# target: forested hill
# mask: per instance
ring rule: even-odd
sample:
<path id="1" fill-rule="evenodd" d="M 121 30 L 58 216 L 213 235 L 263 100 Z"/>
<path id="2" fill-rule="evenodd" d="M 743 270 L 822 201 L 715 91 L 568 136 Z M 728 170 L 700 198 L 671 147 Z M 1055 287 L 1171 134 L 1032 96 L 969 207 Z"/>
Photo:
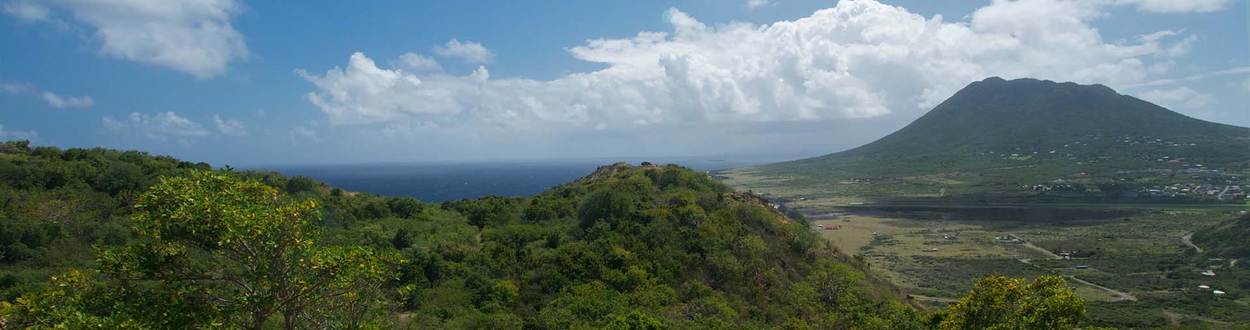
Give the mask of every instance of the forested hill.
<path id="1" fill-rule="evenodd" d="M 1202 229 L 1194 233 L 1192 238 L 1195 243 L 1213 257 L 1224 258 L 1250 258 L 1250 214 L 1243 214 L 1236 218 L 1227 220 L 1214 226 Z"/>
<path id="2" fill-rule="evenodd" d="M 1058 277 L 1043 277 L 1032 283 L 990 276 L 948 312 L 918 311 L 903 301 L 896 288 L 864 271 L 867 266 L 836 251 L 801 222 L 786 218 L 756 196 L 732 191 L 704 174 L 673 166 L 615 164 L 533 197 L 490 197 L 437 204 L 340 191 L 306 178 L 287 178 L 272 173 L 238 172 L 134 152 L 88 149 L 33 148 L 23 141 L 0 144 L 0 299 L 0 328 L 374 328 L 378 327 L 528 329 L 608 328 L 627 329 L 758 328 L 979 328 L 997 324 L 1018 328 L 1073 328 L 1082 318 L 1085 306 Z"/>
<path id="3" fill-rule="evenodd" d="M 1006 80 L 993 77 L 968 85 L 924 115 L 900 130 L 871 143 L 846 151 L 813 158 L 762 166 L 762 172 L 814 176 L 833 171 L 845 172 L 850 176 L 913 175 L 1027 166 L 1035 173 L 1069 174 L 1078 172 L 1101 173 L 1162 167 L 1202 164 L 1209 168 L 1243 169 L 1250 165 L 1250 160 L 1245 151 L 1250 149 L 1250 128 L 1214 123 L 1192 118 L 1131 96 L 1120 94 L 1104 85 L 1084 85 L 1033 79 Z M 1178 164 L 1163 164 L 1170 160 L 1178 160 Z"/>

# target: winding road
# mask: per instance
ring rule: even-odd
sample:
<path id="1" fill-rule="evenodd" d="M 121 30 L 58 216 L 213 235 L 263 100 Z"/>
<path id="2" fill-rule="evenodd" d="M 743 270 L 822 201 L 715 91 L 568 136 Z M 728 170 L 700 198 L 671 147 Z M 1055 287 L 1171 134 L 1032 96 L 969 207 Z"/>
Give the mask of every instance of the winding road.
<path id="1" fill-rule="evenodd" d="M 1082 283 L 1088 285 L 1092 287 L 1098 288 L 1108 292 L 1118 297 L 1116 301 L 1137 301 L 1137 298 L 1133 295 L 1126 292 L 1121 291 L 1113 289 L 1090 282 L 1076 277 L 1071 275 L 1064 275 L 1074 281 Z"/>
<path id="2" fill-rule="evenodd" d="M 1132 294 L 1103 286 L 1078 278 L 1072 275 L 1062 275 L 1065 277 L 1077 282 L 1096 288 L 1103 290 L 1117 297 L 1114 301 L 1137 301 L 1137 298 Z M 1021 245 L 1027 248 L 1040 252 L 1054 259 L 1061 259 L 1061 257 L 1048 250 L 1034 245 L 1027 242 Z M 1030 259 L 1016 259 L 1021 262 L 1036 267 L 1038 267 L 1032 264 Z"/>
<path id="3" fill-rule="evenodd" d="M 936 297 L 917 295 L 911 294 L 910 297 L 915 300 L 924 301 L 940 302 L 941 303 L 954 304 L 959 302 L 959 299 L 951 298 Z"/>
<path id="4" fill-rule="evenodd" d="M 1041 253 L 1052 259 L 1062 259 L 1062 257 L 1046 249 L 1036 246 L 1029 242 L 1026 242 L 1021 245 L 1027 248 Z"/>
<path id="5" fill-rule="evenodd" d="M 1192 240 L 1193 233 L 1191 232 L 1181 237 L 1182 242 L 1186 245 L 1195 249 L 1197 253 L 1202 253 L 1203 251 L 1201 248 L 1196 245 L 1192 243 L 1191 238 Z"/>

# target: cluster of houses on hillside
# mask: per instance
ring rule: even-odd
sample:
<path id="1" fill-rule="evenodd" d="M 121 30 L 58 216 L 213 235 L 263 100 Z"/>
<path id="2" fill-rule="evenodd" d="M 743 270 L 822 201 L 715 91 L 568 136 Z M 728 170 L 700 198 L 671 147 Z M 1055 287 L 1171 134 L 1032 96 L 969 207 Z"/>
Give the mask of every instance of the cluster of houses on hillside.
<path id="1" fill-rule="evenodd" d="M 1197 180 L 1189 182 L 1136 186 L 1131 181 L 1121 180 L 1116 185 L 1123 186 L 1127 185 L 1132 188 L 1122 190 L 1117 189 L 1121 198 L 1167 199 L 1190 200 L 1242 201 L 1250 197 L 1250 184 L 1238 177 L 1232 176 L 1225 176 L 1218 180 Z M 1057 192 L 1106 194 L 1101 184 L 1082 183 L 1078 180 L 1061 178 L 1045 183 L 1020 185 L 1022 189 L 1039 193 Z M 1075 177 L 1086 176 L 1083 172 L 1073 176 Z"/>
<path id="2" fill-rule="evenodd" d="M 1082 185 L 1070 183 L 1062 179 L 1057 179 L 1048 183 L 1023 186 L 1027 189 L 1037 192 L 1066 191 L 1076 191 L 1081 192 L 1086 190 Z"/>
<path id="3" fill-rule="evenodd" d="M 1143 187 L 1140 192 L 1146 197 L 1155 198 L 1171 198 L 1194 199 L 1216 200 L 1225 201 L 1238 201 L 1245 200 L 1250 186 L 1230 185 L 1222 185 L 1187 183 L 1178 183 L 1170 185 L 1160 186 Z"/>

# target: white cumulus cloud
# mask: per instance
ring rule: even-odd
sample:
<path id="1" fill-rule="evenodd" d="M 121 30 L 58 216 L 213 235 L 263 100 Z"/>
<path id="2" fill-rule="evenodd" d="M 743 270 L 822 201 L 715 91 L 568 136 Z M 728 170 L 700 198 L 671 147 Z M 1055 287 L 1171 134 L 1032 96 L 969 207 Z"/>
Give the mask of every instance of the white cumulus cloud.
<path id="1" fill-rule="evenodd" d="M 747 0 L 746 5 L 749 9 L 753 9 L 764 6 L 768 5 L 770 2 L 770 0 Z"/>
<path id="2" fill-rule="evenodd" d="M 1115 0 L 1116 4 L 1133 5 L 1142 11 L 1161 13 L 1179 13 L 1202 12 L 1211 12 L 1225 9 L 1230 2 L 1229 0 Z"/>
<path id="3" fill-rule="evenodd" d="M 298 71 L 316 87 L 306 97 L 336 125 L 379 124 L 392 136 L 398 130 L 470 131 L 475 135 L 524 131 L 544 132 L 620 130 L 674 127 L 694 123 L 754 123 L 877 117 L 894 112 L 916 113 L 931 108 L 968 83 L 990 76 L 1038 78 L 1115 86 L 1145 82 L 1168 72 L 1168 60 L 1185 52 L 1174 49 L 1192 40 L 1183 32 L 1142 31 L 1143 36 L 1131 41 L 1105 41 L 1091 22 L 1105 15 L 1099 3 L 1043 0 L 997 1 L 972 13 L 966 20 L 950 22 L 939 16 L 927 18 L 898 7 L 867 0 L 843 0 L 835 6 L 795 20 L 759 25 L 738 22 L 712 27 L 674 8 L 665 13 L 671 32 L 641 32 L 631 38 L 595 39 L 568 50 L 575 59 L 605 65 L 603 69 L 542 80 L 520 78 L 492 79 L 484 66 L 467 75 L 454 75 L 411 68 L 402 58 L 392 67 L 381 67 L 364 53 L 352 53 L 345 68 L 336 67 L 319 74 Z"/>
<path id="4" fill-rule="evenodd" d="M 221 134 L 229 136 L 247 136 L 248 132 L 244 124 L 237 120 L 227 119 L 223 119 L 218 115 L 213 115 L 213 121 L 216 127 Z"/>
<path id="5" fill-rule="evenodd" d="M 458 58 L 468 63 L 473 63 L 478 64 L 483 63 L 487 63 L 493 60 L 495 54 L 479 43 L 468 41 L 462 42 L 456 39 L 451 39 L 445 45 L 433 47 L 433 52 L 438 55 L 444 57 Z"/>
<path id="6" fill-rule="evenodd" d="M 84 108 L 94 106 L 94 100 L 88 96 L 77 97 L 67 96 L 61 96 L 51 92 L 45 91 L 41 94 L 41 98 L 51 107 L 60 109 L 63 108 Z"/>
<path id="7" fill-rule="evenodd" d="M 207 136 L 212 133 L 202 125 L 189 119 L 180 116 L 173 112 L 160 112 L 152 114 L 133 112 L 129 116 L 119 119 L 115 119 L 109 116 L 103 117 L 102 124 L 108 130 L 123 134 L 137 134 L 153 140 L 163 141 L 173 138 L 190 138 Z"/>
<path id="8" fill-rule="evenodd" d="M 59 109 L 70 108 L 88 108 L 95 105 L 94 100 L 89 96 L 63 96 L 49 91 L 43 90 L 33 85 L 24 83 L 0 81 L 0 90 L 10 94 L 37 97 L 53 108 Z"/>
<path id="9" fill-rule="evenodd" d="M 399 67 L 412 72 L 424 73 L 427 72 L 439 72 L 444 71 L 442 67 L 435 59 L 416 53 L 406 53 L 398 57 L 397 61 L 396 61 Z"/>
<path id="10" fill-rule="evenodd" d="M 49 8 L 42 4 L 27 0 L 8 1 L 2 5 L 4 12 L 17 18 L 22 21 L 29 22 L 35 22 L 49 20 Z"/>
<path id="11" fill-rule="evenodd" d="M 134 0 L 49 0 L 38 3 L 27 0 L 19 0 L 4 4 L 4 11 L 26 21 L 52 20 L 49 8 L 63 9 L 68 15 L 69 21 L 87 27 L 93 34 L 100 47 L 99 51 L 102 55 L 156 65 L 187 73 L 201 79 L 211 78 L 223 74 L 227 69 L 230 62 L 246 56 L 248 52 L 243 36 L 233 28 L 231 21 L 242 9 L 242 4 L 235 0 L 166 0 L 156 1 Z"/>
<path id="12" fill-rule="evenodd" d="M 1180 110 L 1203 110 L 1204 107 L 1212 103 L 1215 99 L 1213 95 L 1209 93 L 1202 93 L 1185 86 L 1178 86 L 1180 87 L 1148 90 L 1143 92 L 1137 93 L 1137 96 L 1145 100 L 1171 109 Z"/>

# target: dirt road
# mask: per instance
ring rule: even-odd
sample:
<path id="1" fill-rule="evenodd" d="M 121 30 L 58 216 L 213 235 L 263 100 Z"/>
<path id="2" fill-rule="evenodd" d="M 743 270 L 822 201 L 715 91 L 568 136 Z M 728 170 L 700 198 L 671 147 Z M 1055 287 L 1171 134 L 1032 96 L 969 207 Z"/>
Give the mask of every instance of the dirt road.
<path id="1" fill-rule="evenodd" d="M 1137 298 L 1131 294 L 1096 284 L 1076 277 L 1071 275 L 1063 275 L 1066 277 L 1076 282 L 1079 282 L 1105 291 L 1117 297 L 1116 301 L 1137 301 Z M 1035 250 L 1055 259 L 1060 259 L 1061 257 L 1045 249 L 1026 242 L 1023 245 L 1028 248 Z M 1032 264 L 1030 259 L 1018 259 L 1020 262 L 1031 265 Z"/>
<path id="2" fill-rule="evenodd" d="M 1027 248 L 1041 253 L 1052 259 L 1060 259 L 1063 258 L 1059 256 L 1050 251 L 1032 244 L 1033 243 L 1026 242 L 1021 245 Z"/>
<path id="3" fill-rule="evenodd" d="M 1202 253 L 1203 251 L 1201 248 L 1196 245 L 1192 243 L 1191 238 L 1192 240 L 1193 233 L 1189 233 L 1181 237 L 1182 242 L 1186 245 L 1195 249 L 1197 253 Z"/>
<path id="4" fill-rule="evenodd" d="M 944 303 L 951 304 L 958 303 L 959 299 L 952 298 L 934 297 L 917 295 L 911 294 L 910 297 L 915 300 L 924 301 L 928 301 Z"/>
<path id="5" fill-rule="evenodd" d="M 1108 292 L 1118 297 L 1116 301 L 1137 301 L 1136 297 L 1129 293 L 1113 289 L 1090 282 L 1081 279 L 1074 276 L 1068 275 L 1064 275 L 1074 281 L 1082 283 Z"/>

